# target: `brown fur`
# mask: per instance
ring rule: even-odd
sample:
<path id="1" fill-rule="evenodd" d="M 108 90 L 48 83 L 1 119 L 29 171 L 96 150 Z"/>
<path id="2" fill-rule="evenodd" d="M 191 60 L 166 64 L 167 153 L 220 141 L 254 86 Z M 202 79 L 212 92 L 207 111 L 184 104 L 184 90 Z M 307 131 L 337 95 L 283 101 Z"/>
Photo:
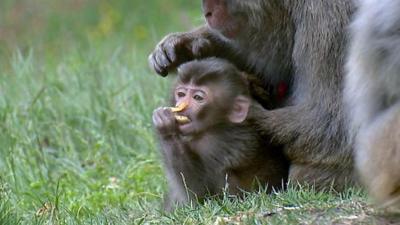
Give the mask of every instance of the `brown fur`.
<path id="1" fill-rule="evenodd" d="M 227 118 L 236 97 L 240 95 L 249 98 L 246 82 L 235 67 L 226 61 L 218 59 L 209 59 L 205 60 L 190 62 L 180 67 L 178 75 L 178 83 L 211 87 L 211 95 L 205 98 L 212 103 L 203 102 L 198 110 L 202 112 L 201 117 L 196 117 L 197 113 L 188 106 L 188 112 L 182 112 L 190 117 L 194 126 L 198 126 L 194 133 L 181 133 L 177 125 L 173 123 L 167 124 L 168 117 L 173 119 L 173 115 L 163 108 L 157 109 L 154 113 L 154 124 L 157 129 L 169 187 L 169 192 L 165 204 L 166 210 L 172 210 L 176 204 L 182 204 L 198 199 L 200 200 L 207 196 L 219 195 L 225 190 L 231 194 L 240 194 L 242 190 L 247 191 L 255 190 L 258 184 L 269 191 L 282 188 L 287 180 L 288 170 L 288 163 L 280 149 L 270 143 L 268 138 L 260 136 L 256 131 L 253 124 L 246 120 L 239 123 L 229 121 Z M 221 106 L 230 110 L 220 111 Z M 201 123 L 196 125 L 197 119 Z M 165 117 L 160 120 L 156 117 Z"/>

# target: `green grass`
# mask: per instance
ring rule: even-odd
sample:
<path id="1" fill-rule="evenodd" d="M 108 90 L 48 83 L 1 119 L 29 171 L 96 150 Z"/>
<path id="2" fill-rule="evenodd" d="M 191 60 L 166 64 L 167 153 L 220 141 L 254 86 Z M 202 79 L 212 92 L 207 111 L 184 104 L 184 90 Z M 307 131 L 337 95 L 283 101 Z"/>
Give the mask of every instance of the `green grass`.
<path id="1" fill-rule="evenodd" d="M 241 224 L 293 224 L 376 223 L 394 220 L 373 209 L 363 193 L 358 190 L 350 190 L 344 194 L 314 192 L 312 188 L 293 185 L 287 192 L 268 195 L 262 192 L 249 194 L 245 199 L 237 199 L 229 196 L 182 208 L 170 214 L 164 214 L 161 209 L 162 197 L 166 187 L 156 143 L 151 124 L 151 114 L 154 108 L 167 104 L 170 78 L 164 79 L 158 77 L 147 67 L 147 56 L 164 34 L 175 31 L 187 30 L 202 22 L 200 15 L 200 2 L 183 0 L 165 1 L 161 0 L 145 1 L 134 0 L 106 1 L 85 0 L 67 1 L 41 0 L 36 1 L 22 0 L 17 3 L 12 0 L 2 0 L 0 4 L 0 224 Z"/>

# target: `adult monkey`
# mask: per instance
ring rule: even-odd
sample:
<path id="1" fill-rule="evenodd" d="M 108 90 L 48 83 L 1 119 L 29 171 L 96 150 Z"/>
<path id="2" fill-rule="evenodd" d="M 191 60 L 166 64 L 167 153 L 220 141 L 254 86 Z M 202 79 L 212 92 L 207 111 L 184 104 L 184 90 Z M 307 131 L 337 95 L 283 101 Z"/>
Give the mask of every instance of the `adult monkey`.
<path id="1" fill-rule="evenodd" d="M 400 1 L 386 0 L 364 0 L 359 2 L 360 8 L 351 27 L 352 35 L 350 46 L 344 95 L 350 120 L 350 133 L 355 139 L 355 163 L 363 184 L 367 187 L 370 194 L 380 203 L 400 210 L 400 76 Z"/>
<path id="2" fill-rule="evenodd" d="M 207 24 L 191 32 L 170 34 L 161 41 L 149 57 L 149 63 L 160 75 L 165 76 L 183 62 L 196 58 L 215 56 L 225 58 L 236 64 L 239 68 L 262 78 L 267 83 L 279 88 L 281 83 L 291 84 L 282 108 L 273 110 L 253 109 L 252 116 L 262 121 L 259 129 L 273 136 L 275 141 L 285 145 L 285 153 L 291 162 L 289 177 L 293 181 L 314 184 L 317 189 L 333 187 L 339 191 L 354 182 L 351 144 L 345 135 L 344 116 L 341 103 L 343 78 L 342 69 L 346 39 L 345 29 L 353 10 L 352 0 L 203 0 L 203 11 Z"/>

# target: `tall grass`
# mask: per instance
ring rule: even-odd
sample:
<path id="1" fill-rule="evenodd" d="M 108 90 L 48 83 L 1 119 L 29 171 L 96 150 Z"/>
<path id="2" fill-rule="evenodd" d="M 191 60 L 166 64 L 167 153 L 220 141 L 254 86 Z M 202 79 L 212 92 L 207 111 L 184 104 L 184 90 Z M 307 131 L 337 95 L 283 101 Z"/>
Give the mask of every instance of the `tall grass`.
<path id="1" fill-rule="evenodd" d="M 147 67 L 147 56 L 155 44 L 164 34 L 173 30 L 188 29 L 198 19 L 184 8 L 198 8 L 196 4 L 188 4 L 183 1 L 153 1 L 146 3 L 139 1 L 76 1 L 69 3 L 42 0 L 35 3 L 28 1 L 15 2 L 6 0 L 0 3 L 3 32 L 1 36 L 0 99 L 0 188 L 0 224 L 43 222 L 48 221 L 60 223 L 77 223 L 83 219 L 90 220 L 94 218 L 101 224 L 109 219 L 106 214 L 114 212 L 116 218 L 127 207 L 131 215 L 142 214 L 144 205 L 151 204 L 149 208 L 158 209 L 164 182 L 151 126 L 151 112 L 155 107 L 165 104 L 170 79 L 156 79 L 156 75 Z M 182 21 L 183 16 L 190 21 Z M 15 19 L 24 18 L 23 22 Z"/>

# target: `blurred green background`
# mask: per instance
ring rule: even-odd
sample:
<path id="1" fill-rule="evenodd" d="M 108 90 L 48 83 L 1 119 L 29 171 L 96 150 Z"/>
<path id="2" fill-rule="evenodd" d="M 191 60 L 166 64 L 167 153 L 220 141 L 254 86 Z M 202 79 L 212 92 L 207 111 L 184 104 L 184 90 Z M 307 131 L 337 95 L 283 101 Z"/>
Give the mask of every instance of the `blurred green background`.
<path id="1" fill-rule="evenodd" d="M 202 20 L 200 10 L 199 1 L 190 1 L 178 0 L 166 1 L 154 0 L 146 2 L 135 0 L 130 1 L 126 0 L 107 1 L 103 0 L 33 0 L 1 0 L 0 5 L 0 39 L 2 56 L 8 56 L 17 48 L 24 51 L 32 48 L 40 54 L 50 56 L 48 57 L 63 55 L 69 48 L 83 48 L 82 50 L 92 47 L 97 47 L 105 45 L 116 47 L 133 48 L 150 49 L 162 34 L 177 30 L 185 30 L 193 27 L 193 24 L 200 24 Z"/>
<path id="2" fill-rule="evenodd" d="M 151 123 L 151 114 L 153 109 L 166 103 L 171 78 L 162 79 L 147 67 L 147 58 L 157 42 L 167 33 L 188 30 L 202 23 L 200 1 L 174 0 L 154 0 L 148 1 L 126 0 L 0 0 L 0 224 L 79 224 L 83 222 L 106 224 L 138 223 L 144 219 L 158 218 L 165 182 Z"/>

